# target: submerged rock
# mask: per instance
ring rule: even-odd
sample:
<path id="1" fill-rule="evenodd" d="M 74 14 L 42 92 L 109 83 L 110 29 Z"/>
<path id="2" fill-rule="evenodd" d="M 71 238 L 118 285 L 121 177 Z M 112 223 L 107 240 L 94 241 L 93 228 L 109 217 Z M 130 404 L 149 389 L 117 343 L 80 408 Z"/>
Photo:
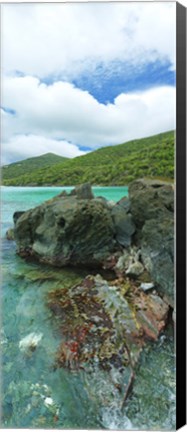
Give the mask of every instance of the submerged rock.
<path id="1" fill-rule="evenodd" d="M 41 333 L 34 333 L 34 332 L 29 334 L 22 339 L 21 339 L 19 343 L 19 347 L 22 352 L 28 353 L 34 351 L 38 345 L 41 340 L 43 336 L 43 334 Z"/>

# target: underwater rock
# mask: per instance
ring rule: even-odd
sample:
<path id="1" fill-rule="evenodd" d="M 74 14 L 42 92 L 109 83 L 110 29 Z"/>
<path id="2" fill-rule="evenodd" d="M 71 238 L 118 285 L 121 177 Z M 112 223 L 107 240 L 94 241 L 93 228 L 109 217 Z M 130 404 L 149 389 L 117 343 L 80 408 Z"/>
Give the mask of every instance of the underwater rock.
<path id="1" fill-rule="evenodd" d="M 26 336 L 22 339 L 21 339 L 19 343 L 19 347 L 21 351 L 26 353 L 33 352 L 36 348 L 41 340 L 43 336 L 43 334 L 41 333 L 35 333 L 33 332 Z"/>
<path id="2" fill-rule="evenodd" d="M 0 345 L 3 345 L 8 343 L 8 340 L 6 336 L 5 332 L 3 328 L 1 328 L 0 331 Z"/>
<path id="3" fill-rule="evenodd" d="M 44 400 L 44 404 L 47 406 L 52 406 L 54 403 L 53 399 L 50 397 L 46 397 Z"/>

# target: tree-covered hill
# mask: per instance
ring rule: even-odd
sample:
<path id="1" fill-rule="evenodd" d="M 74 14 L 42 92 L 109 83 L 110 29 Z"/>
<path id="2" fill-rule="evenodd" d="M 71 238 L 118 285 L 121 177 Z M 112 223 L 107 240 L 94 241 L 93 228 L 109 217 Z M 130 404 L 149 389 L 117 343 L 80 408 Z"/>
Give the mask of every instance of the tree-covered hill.
<path id="1" fill-rule="evenodd" d="M 36 157 L 29 158 L 18 162 L 12 163 L 8 165 L 2 167 L 3 181 L 8 180 L 15 178 L 14 179 L 21 176 L 42 168 L 46 168 L 58 163 L 61 162 L 61 163 L 68 160 L 68 158 L 62 157 L 58 155 L 51 153 L 46 153 L 46 154 Z"/>
<path id="2" fill-rule="evenodd" d="M 3 171 L 3 185 L 39 185 L 74 185 L 86 182 L 90 182 L 93 185 L 126 185 L 134 179 L 142 177 L 154 177 L 174 179 L 174 130 L 147 138 L 135 140 L 119 145 L 102 148 L 84 155 L 48 166 L 48 168 L 44 167 L 34 170 L 28 167 L 28 171 L 22 175 L 9 178 L 4 175 L 4 168 Z"/>

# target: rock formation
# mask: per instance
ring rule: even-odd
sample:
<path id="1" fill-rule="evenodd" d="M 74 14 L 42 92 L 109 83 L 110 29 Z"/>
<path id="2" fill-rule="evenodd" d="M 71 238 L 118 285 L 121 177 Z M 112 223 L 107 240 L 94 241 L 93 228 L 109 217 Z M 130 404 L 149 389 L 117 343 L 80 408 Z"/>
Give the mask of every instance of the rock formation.
<path id="1" fill-rule="evenodd" d="M 157 289 L 167 300 L 170 305 L 174 306 L 174 197 L 173 186 L 169 183 L 153 180 L 139 179 L 129 185 L 129 198 L 125 197 L 112 206 L 106 199 L 94 198 L 90 185 L 86 184 L 75 188 L 69 195 L 61 194 L 37 207 L 25 212 L 15 212 L 14 217 L 14 232 L 18 254 L 24 257 L 32 256 L 40 261 L 59 267 L 70 265 L 74 266 L 97 267 L 109 268 L 115 271 L 117 275 L 126 275 L 136 278 L 147 271 L 152 279 L 144 282 L 154 282 Z"/>
<path id="2" fill-rule="evenodd" d="M 41 262 L 60 267 L 69 265 L 74 266 L 94 267 L 113 271 L 113 279 L 109 282 L 99 275 L 89 275 L 77 285 L 50 292 L 48 296 L 48 306 L 54 314 L 58 316 L 62 338 L 56 357 L 55 367 L 62 367 L 72 369 L 96 370 L 98 367 L 108 371 L 117 373 L 118 378 L 113 384 L 121 393 L 121 408 L 123 408 L 134 381 L 134 367 L 138 361 L 139 355 L 147 340 L 156 340 L 164 329 L 168 318 L 169 306 L 174 306 L 174 196 L 172 184 L 142 179 L 133 182 L 129 187 L 129 198 L 124 197 L 118 203 L 112 203 L 101 197 L 95 199 L 89 184 L 77 187 L 69 194 L 63 193 L 35 208 L 25 212 L 15 212 L 14 217 L 14 235 L 17 245 L 17 253 L 25 258 L 33 257 Z M 37 339 L 31 334 L 21 340 L 19 345 L 21 350 L 28 348 L 34 350 L 41 336 Z"/>
<path id="3" fill-rule="evenodd" d="M 129 195 L 131 212 L 133 220 L 136 226 L 137 243 L 141 248 L 141 258 L 145 267 L 150 274 L 153 280 L 157 285 L 160 292 L 165 295 L 169 303 L 174 306 L 174 196 L 173 185 L 158 181 L 152 181 L 144 180 L 138 180 L 132 183 L 129 188 Z"/>

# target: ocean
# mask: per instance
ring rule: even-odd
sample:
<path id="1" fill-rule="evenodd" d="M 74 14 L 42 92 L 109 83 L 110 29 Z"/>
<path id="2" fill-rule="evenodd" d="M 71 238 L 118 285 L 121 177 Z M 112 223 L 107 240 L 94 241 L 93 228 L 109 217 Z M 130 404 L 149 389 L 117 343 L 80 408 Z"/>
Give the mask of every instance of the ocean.
<path id="1" fill-rule="evenodd" d="M 1 265 L 2 269 L 1 290 L 1 367 L 1 424 L 3 428 L 78 429 L 153 430 L 175 430 L 175 362 L 173 328 L 169 326 L 156 343 L 149 342 L 142 353 L 136 372 L 136 376 L 133 390 L 122 413 L 119 408 L 119 393 L 114 391 L 107 371 L 97 371 L 96 375 L 77 371 L 71 372 L 62 368 L 54 368 L 56 353 L 61 339 L 59 329 L 59 323 L 47 306 L 47 298 L 49 292 L 62 286 L 67 287 L 79 282 L 87 274 L 86 270 L 56 269 L 43 265 L 31 262 L 27 262 L 17 256 L 15 243 L 6 239 L 5 234 L 8 228 L 13 227 L 12 216 L 15 211 L 26 210 L 35 206 L 65 190 L 71 190 L 71 186 L 67 188 L 41 187 L 2 187 L 1 192 Z M 108 199 L 117 201 L 124 196 L 128 196 L 128 187 L 94 187 L 93 191 L 96 196 L 103 196 Z M 29 337 L 39 344 L 36 349 L 28 353 L 23 349 Z"/>

